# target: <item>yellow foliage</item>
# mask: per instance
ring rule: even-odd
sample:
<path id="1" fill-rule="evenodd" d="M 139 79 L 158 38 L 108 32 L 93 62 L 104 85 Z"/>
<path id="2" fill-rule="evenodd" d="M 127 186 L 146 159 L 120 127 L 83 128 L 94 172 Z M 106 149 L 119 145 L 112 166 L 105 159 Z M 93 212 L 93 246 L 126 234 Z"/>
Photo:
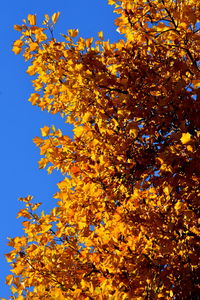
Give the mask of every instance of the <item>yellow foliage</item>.
<path id="1" fill-rule="evenodd" d="M 30 62 L 26 73 L 32 76 L 34 90 L 29 99 L 32 104 L 52 114 L 60 114 L 66 122 L 74 126 L 72 139 L 53 126 L 44 126 L 41 130 L 42 137 L 35 137 L 33 141 L 40 149 L 39 168 L 47 168 L 48 174 L 57 169 L 65 177 L 58 184 L 58 190 L 54 197 L 58 201 L 49 212 L 37 210 L 41 203 L 34 203 L 31 196 L 20 198 L 25 207 L 19 211 L 18 217 L 23 217 L 24 236 L 9 239 L 8 245 L 13 248 L 6 256 L 13 274 L 6 277 L 6 283 L 11 286 L 11 293 L 18 299 L 125 299 L 141 300 L 146 299 L 189 299 L 197 296 L 197 280 L 199 276 L 199 209 L 199 135 L 199 45 L 200 39 L 198 27 L 200 1 L 123 0 L 119 1 L 109 0 L 118 16 L 115 22 L 118 32 L 124 35 L 115 43 L 104 41 L 103 32 L 99 32 L 97 42 L 92 38 L 73 40 L 78 34 L 78 29 L 69 29 L 62 43 L 53 38 L 52 31 L 60 13 L 54 13 L 51 18 L 46 14 L 42 26 L 36 26 L 36 15 L 28 15 L 28 22 L 14 27 L 22 36 L 13 43 L 13 51 L 16 55 L 22 51 L 25 60 Z"/>

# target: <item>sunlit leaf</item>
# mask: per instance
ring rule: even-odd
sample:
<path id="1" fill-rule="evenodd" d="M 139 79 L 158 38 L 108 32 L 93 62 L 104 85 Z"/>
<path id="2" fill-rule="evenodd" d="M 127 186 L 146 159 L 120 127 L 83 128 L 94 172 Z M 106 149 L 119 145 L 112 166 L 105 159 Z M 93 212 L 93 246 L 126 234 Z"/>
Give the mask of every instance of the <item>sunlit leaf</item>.
<path id="1" fill-rule="evenodd" d="M 53 23 L 55 24 L 57 21 L 60 15 L 60 12 L 56 12 L 58 13 L 54 13 L 52 16 L 52 18 L 51 18 Z"/>
<path id="2" fill-rule="evenodd" d="M 50 131 L 50 127 L 46 126 L 45 125 L 42 129 L 41 127 L 41 133 L 43 137 L 44 137 L 48 136 Z"/>
<path id="3" fill-rule="evenodd" d="M 36 15 L 35 14 L 33 15 L 34 14 L 29 14 L 28 16 L 28 20 L 30 25 L 36 25 Z"/>
<path id="4" fill-rule="evenodd" d="M 191 138 L 191 134 L 187 132 L 188 133 L 183 133 L 181 139 L 182 144 L 186 144 L 190 142 Z"/>
<path id="5" fill-rule="evenodd" d="M 71 38 L 73 38 L 77 36 L 79 31 L 77 30 L 79 29 L 70 29 L 69 28 L 68 33 Z"/>

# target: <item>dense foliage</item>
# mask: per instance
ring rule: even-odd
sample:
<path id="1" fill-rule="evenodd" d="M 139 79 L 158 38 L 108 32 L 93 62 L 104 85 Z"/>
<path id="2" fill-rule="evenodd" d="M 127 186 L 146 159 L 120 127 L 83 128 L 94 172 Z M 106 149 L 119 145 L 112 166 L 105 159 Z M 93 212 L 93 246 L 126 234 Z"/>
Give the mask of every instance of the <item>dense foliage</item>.
<path id="1" fill-rule="evenodd" d="M 7 284 L 11 285 L 12 299 L 133 299 L 138 300 L 155 299 L 198 299 L 200 276 L 199 260 L 200 246 L 199 172 L 200 110 L 200 0 L 108 0 L 119 15 L 115 22 L 122 37 L 116 44 L 105 41 L 101 31 L 98 40 L 78 38 L 78 30 L 69 30 L 60 43 L 53 35 L 53 28 L 60 13 L 55 13 L 51 18 L 46 15 L 42 27 L 36 26 L 36 15 L 29 15 L 22 25 L 15 25 L 15 29 L 21 32 L 21 37 L 13 44 L 13 51 L 17 54 L 22 51 L 25 59 L 30 61 L 27 73 L 34 76 L 33 84 L 35 91 L 28 101 L 53 114 L 60 113 L 65 121 L 74 125 L 74 135 L 73 140 L 52 126 L 41 128 L 42 138 L 37 137 L 33 140 L 39 148 L 42 156 L 38 166 L 51 173 L 54 169 L 63 172 L 64 180 L 58 183 L 59 191 L 54 197 L 59 201 L 49 214 L 37 214 L 36 210 L 40 204 L 33 204 L 31 196 L 21 199 L 26 205 L 17 215 L 23 217 L 24 235 L 10 239 L 9 244 L 13 249 L 6 257 L 12 264 L 12 275 L 7 275 Z"/>

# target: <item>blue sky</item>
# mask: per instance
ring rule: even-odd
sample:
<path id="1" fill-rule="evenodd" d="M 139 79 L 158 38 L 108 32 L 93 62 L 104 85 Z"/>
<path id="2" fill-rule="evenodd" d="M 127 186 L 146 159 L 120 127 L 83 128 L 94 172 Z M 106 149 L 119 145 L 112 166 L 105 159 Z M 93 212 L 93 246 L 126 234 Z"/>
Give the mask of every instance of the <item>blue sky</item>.
<path id="1" fill-rule="evenodd" d="M 45 170 L 39 170 L 37 162 L 40 158 L 39 151 L 32 141 L 35 136 L 40 136 L 40 128 L 46 125 L 50 125 L 54 124 L 57 128 L 61 128 L 67 134 L 72 135 L 70 127 L 64 123 L 59 116 L 53 116 L 45 112 L 41 112 L 37 107 L 31 105 L 27 100 L 33 91 L 31 83 L 31 77 L 25 73 L 27 65 L 21 56 L 14 55 L 11 50 L 13 41 L 19 37 L 19 33 L 13 29 L 13 24 L 22 24 L 22 19 L 27 17 L 28 14 L 36 14 L 39 21 L 43 19 L 44 14 L 52 15 L 55 12 L 61 11 L 61 14 L 55 32 L 59 40 L 59 33 L 66 33 L 68 29 L 78 28 L 81 37 L 97 37 L 97 32 L 103 30 L 105 38 L 115 42 L 120 37 L 116 30 L 114 23 L 115 16 L 112 11 L 112 7 L 108 5 L 106 0 L 97 1 L 91 0 L 79 0 L 75 1 L 63 0 L 56 1 L 48 0 L 22 0 L 12 1 L 1 1 L 0 8 L 1 12 L 0 25 L 0 63 L 1 67 L 0 82 L 0 94 L 1 116 L 0 120 L 1 140 L 0 144 L 1 174 L 1 209 L 0 226 L 1 230 L 0 239 L 0 264 L 1 268 L 0 277 L 0 296 L 8 299 L 10 294 L 9 289 L 5 284 L 5 278 L 9 273 L 9 266 L 4 257 L 5 253 L 9 252 L 10 248 L 7 245 L 7 237 L 13 237 L 22 235 L 21 219 L 16 219 L 17 211 L 24 206 L 17 199 L 28 195 L 33 195 L 36 201 L 43 202 L 43 209 L 48 210 L 55 205 L 55 201 L 52 197 L 57 190 L 56 184 L 62 179 L 60 173 L 55 173 L 48 175 Z"/>

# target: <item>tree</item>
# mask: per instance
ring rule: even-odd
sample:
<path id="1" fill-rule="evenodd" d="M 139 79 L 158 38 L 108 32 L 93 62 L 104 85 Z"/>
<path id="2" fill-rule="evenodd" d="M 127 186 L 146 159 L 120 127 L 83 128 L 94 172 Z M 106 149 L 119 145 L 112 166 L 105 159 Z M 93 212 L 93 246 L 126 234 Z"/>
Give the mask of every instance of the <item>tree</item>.
<path id="1" fill-rule="evenodd" d="M 61 170 L 65 179 L 58 183 L 59 191 L 54 197 L 59 201 L 49 214 L 36 214 L 39 203 L 34 204 L 31 196 L 21 199 L 26 205 L 17 215 L 24 217 L 24 236 L 10 239 L 9 244 L 13 249 L 6 257 L 12 264 L 12 275 L 7 275 L 7 282 L 11 287 L 14 299 L 153 299 L 172 299 L 181 300 L 198 299 L 200 275 L 199 261 L 200 245 L 199 222 L 200 218 L 199 201 L 200 190 L 199 186 L 200 96 L 200 2 L 196 0 L 108 0 L 119 15 L 116 22 L 118 32 L 122 34 L 122 39 L 115 43 L 106 42 L 101 31 L 98 40 L 78 38 L 78 30 L 69 30 L 67 35 L 63 35 L 64 41 L 59 42 L 53 35 L 53 28 L 60 13 L 55 13 L 51 18 L 46 15 L 42 27 L 36 26 L 36 16 L 31 14 L 22 26 L 15 25 L 15 29 L 21 32 L 21 38 L 14 42 L 13 51 L 17 54 L 23 51 L 24 59 L 30 61 L 27 73 L 35 76 L 33 82 L 35 91 L 28 101 L 53 114 L 60 113 L 66 122 L 73 124 L 74 138 L 70 138 L 53 126 L 41 128 L 42 138 L 36 137 L 33 142 L 39 147 L 42 157 L 38 165 L 50 173 L 54 170 Z"/>

